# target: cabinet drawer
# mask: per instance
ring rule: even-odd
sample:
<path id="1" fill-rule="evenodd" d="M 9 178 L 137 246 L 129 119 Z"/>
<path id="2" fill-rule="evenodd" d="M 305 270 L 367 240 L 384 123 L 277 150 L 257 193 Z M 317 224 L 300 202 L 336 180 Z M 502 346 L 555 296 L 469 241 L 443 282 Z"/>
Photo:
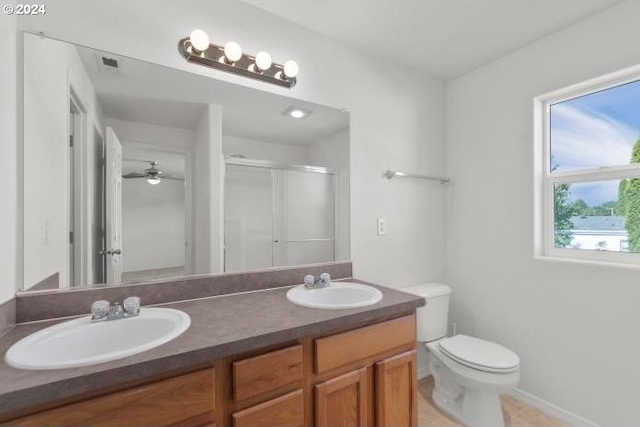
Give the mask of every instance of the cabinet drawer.
<path id="1" fill-rule="evenodd" d="M 235 400 L 240 401 L 279 389 L 289 385 L 300 387 L 297 383 L 301 382 L 303 377 L 303 356 L 302 345 L 296 345 L 291 347 L 235 362 L 233 364 L 233 387 Z"/>
<path id="2" fill-rule="evenodd" d="M 416 339 L 415 315 L 411 315 L 370 326 L 315 340 L 315 373 L 321 373 L 368 358 L 395 348 L 414 343 Z"/>
<path id="3" fill-rule="evenodd" d="M 214 369 L 210 368 L 192 373 L 96 398 L 46 411 L 8 422 L 13 426 L 125 426 L 146 426 L 193 425 L 188 420 L 198 418 L 198 425 L 208 424 L 204 421 L 214 411 Z"/>
<path id="4" fill-rule="evenodd" d="M 234 427 L 266 427 L 270 426 L 287 427 L 302 427 L 304 424 L 304 403 L 302 390 L 296 390 L 296 391 L 235 413 L 233 415 L 233 423 Z"/>

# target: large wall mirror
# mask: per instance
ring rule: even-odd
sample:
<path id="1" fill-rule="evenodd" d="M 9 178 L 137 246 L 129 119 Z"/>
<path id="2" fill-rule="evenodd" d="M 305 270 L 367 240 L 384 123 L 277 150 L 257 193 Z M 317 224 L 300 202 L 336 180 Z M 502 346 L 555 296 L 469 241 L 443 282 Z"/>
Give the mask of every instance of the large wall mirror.
<path id="1" fill-rule="evenodd" d="M 349 259 L 349 114 L 344 111 L 280 96 L 113 54 L 24 33 L 24 277 L 22 291 L 153 280 L 189 275 L 247 270 Z"/>

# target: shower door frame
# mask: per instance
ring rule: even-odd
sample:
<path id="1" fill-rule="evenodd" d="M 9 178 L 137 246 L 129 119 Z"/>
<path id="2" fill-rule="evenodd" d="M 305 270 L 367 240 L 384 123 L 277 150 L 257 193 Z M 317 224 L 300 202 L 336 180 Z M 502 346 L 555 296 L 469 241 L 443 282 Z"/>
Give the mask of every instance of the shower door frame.
<path id="1" fill-rule="evenodd" d="M 235 166 L 241 166 L 263 168 L 271 170 L 271 192 L 272 198 L 271 211 L 272 225 L 276 217 L 275 188 L 273 171 L 276 170 L 307 172 L 332 175 L 333 193 L 333 209 L 334 213 L 333 226 L 333 238 L 327 238 L 303 239 L 288 240 L 283 243 L 288 243 L 322 241 L 333 241 L 333 260 L 336 261 L 337 251 L 337 239 L 336 235 L 337 219 L 338 196 L 337 185 L 337 177 L 334 169 L 327 167 L 304 165 L 291 165 L 265 160 L 259 160 L 243 158 L 225 157 L 224 162 L 225 167 L 223 188 L 226 193 L 226 167 L 230 165 Z M 223 257 L 223 271 L 227 272 L 226 265 L 226 244 L 224 244 Z M 279 242 L 272 226 L 272 247 Z M 271 268 L 278 267 L 275 265 L 275 250 L 272 250 L 272 262 Z M 226 219 L 226 206 L 223 210 L 223 224 Z M 223 226 L 223 243 L 225 239 Z M 226 201 L 226 194 L 222 197 Z"/>

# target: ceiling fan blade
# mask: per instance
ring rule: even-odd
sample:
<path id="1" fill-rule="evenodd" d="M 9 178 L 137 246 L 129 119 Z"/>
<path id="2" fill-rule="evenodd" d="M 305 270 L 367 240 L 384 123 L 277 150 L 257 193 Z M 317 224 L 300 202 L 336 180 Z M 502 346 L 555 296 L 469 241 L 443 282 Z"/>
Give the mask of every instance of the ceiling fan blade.
<path id="1" fill-rule="evenodd" d="M 124 180 L 125 179 L 138 178 L 145 178 L 146 175 L 141 173 L 133 172 L 123 175 Z"/>
<path id="2" fill-rule="evenodd" d="M 150 163 L 148 164 L 155 163 L 157 164 L 157 161 L 155 160 L 142 159 L 134 158 L 123 158 L 123 161 L 137 162 Z"/>
<path id="3" fill-rule="evenodd" d="M 179 181 L 184 181 L 184 178 L 178 178 L 170 176 L 166 177 L 168 176 L 163 176 L 162 179 L 165 180 L 165 179 Z"/>

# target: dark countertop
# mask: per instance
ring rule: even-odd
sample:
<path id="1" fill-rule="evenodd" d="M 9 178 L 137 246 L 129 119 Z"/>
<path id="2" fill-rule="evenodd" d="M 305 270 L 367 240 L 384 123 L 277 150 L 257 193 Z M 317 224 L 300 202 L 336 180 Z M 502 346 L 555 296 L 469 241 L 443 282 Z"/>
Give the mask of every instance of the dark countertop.
<path id="1" fill-rule="evenodd" d="M 295 340 L 307 336 L 320 335 L 342 330 L 351 329 L 380 320 L 409 313 L 425 303 L 423 298 L 388 288 L 374 285 L 383 292 L 383 299 L 379 303 L 363 308 L 331 310 L 307 308 L 286 301 L 285 294 L 289 288 L 279 288 L 239 294 L 233 294 L 161 305 L 183 311 L 191 315 L 191 324 L 188 330 L 174 340 L 148 351 L 107 363 L 77 368 L 50 370 L 16 370 L 0 360 L 0 416 L 32 406 L 41 405 L 86 393 L 97 392 L 107 388 L 176 370 L 184 369 L 225 357 Z M 56 320 L 18 325 L 0 338 L 0 354 L 4 354 L 13 343 L 36 331 L 62 321 Z"/>

